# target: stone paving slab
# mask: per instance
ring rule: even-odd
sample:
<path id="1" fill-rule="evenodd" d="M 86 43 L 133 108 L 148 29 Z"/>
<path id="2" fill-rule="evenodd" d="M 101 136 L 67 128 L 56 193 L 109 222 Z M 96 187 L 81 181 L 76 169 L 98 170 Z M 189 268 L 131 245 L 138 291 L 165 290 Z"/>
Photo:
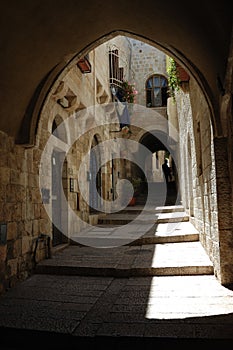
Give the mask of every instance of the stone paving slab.
<path id="1" fill-rule="evenodd" d="M 184 212 L 184 207 L 181 205 L 173 205 L 171 206 L 156 206 L 154 209 L 155 213 L 162 213 L 179 212 Z"/>
<path id="2" fill-rule="evenodd" d="M 151 214 L 163 213 L 182 212 L 184 212 L 184 207 L 181 205 L 173 205 L 169 206 L 169 205 L 164 206 L 148 205 L 147 206 L 136 204 L 138 205 L 133 206 L 129 206 L 118 213 L 120 213 L 133 215 L 134 214 L 140 214 L 142 211 L 147 214 L 153 213 Z"/>
<path id="3" fill-rule="evenodd" d="M 124 276 L 168 275 L 175 274 L 185 275 L 190 274 L 213 274 L 213 266 L 200 242 L 183 242 L 179 243 L 152 244 L 137 246 L 124 246 L 113 248 L 107 248 L 103 249 L 99 248 L 80 246 L 69 246 L 61 252 L 56 254 L 53 258 L 44 260 L 37 265 L 36 272 L 41 273 L 81 275 L 113 276 L 117 277 Z"/>
<path id="4" fill-rule="evenodd" d="M 178 242 L 199 241 L 199 233 L 192 224 L 188 221 L 189 222 L 180 222 L 160 223 L 155 225 L 147 232 L 141 237 L 131 244 L 138 244 L 173 243 Z"/>
<path id="5" fill-rule="evenodd" d="M 100 225 L 92 226 L 84 229 L 78 233 L 74 235 L 72 235 L 71 239 L 73 244 L 79 244 L 94 247 L 104 248 L 113 247 L 117 247 L 132 243 L 133 242 L 144 235 L 146 233 L 153 227 L 153 222 L 149 224 L 146 222 L 142 225 L 133 222 L 127 225 L 120 225 L 116 224 Z"/>
<path id="6" fill-rule="evenodd" d="M 155 213 L 155 211 L 151 211 L 153 212 L 143 212 L 140 214 L 134 214 L 136 213 L 129 214 L 128 212 L 124 213 L 123 212 L 119 213 L 118 213 L 99 215 L 99 220 L 98 220 L 100 224 L 123 225 L 128 223 L 132 221 L 136 224 L 141 224 L 141 225 L 145 224 L 150 223 L 176 222 L 189 221 L 189 216 L 184 212 L 166 212 L 158 213 L 160 212 Z"/>
<path id="7" fill-rule="evenodd" d="M 40 337 L 45 332 L 57 335 L 61 334 L 76 337 L 94 338 L 96 341 L 102 337 L 113 337 L 115 341 L 126 336 L 130 338 L 141 337 L 145 338 L 220 339 L 233 339 L 233 291 L 220 285 L 214 276 L 162 276 L 138 278 L 123 278 L 68 276 L 40 275 L 33 275 L 21 284 L 2 295 L 0 299 L 0 334 L 2 340 L 5 334 L 11 334 L 12 338 L 8 338 L 8 344 L 13 338 L 16 330 L 40 331 Z M 87 300 L 87 295 L 96 290 L 96 296 L 91 295 Z"/>
<path id="8" fill-rule="evenodd" d="M 92 226 L 81 231 L 71 238 L 74 244 L 80 244 L 97 247 L 109 247 L 120 246 L 128 244 L 144 244 L 163 243 L 189 241 L 195 241 L 199 240 L 199 233 L 189 221 L 168 222 L 150 225 L 133 223 L 126 225 L 100 225 Z"/>
<path id="9" fill-rule="evenodd" d="M 156 225 L 155 230 L 155 235 L 162 235 L 167 236 L 174 235 L 178 235 L 199 234 L 198 230 L 189 222 L 181 222 L 177 223 L 163 223 Z"/>

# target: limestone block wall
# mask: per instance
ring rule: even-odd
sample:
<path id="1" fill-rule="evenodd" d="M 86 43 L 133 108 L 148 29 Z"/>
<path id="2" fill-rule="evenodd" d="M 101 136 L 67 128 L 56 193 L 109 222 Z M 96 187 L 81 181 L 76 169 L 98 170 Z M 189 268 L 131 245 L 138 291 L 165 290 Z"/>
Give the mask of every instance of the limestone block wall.
<path id="1" fill-rule="evenodd" d="M 233 116 L 233 105 L 232 100 L 233 96 L 232 92 L 233 82 L 232 76 L 233 72 L 233 37 L 232 35 L 228 59 L 226 66 L 226 72 L 224 81 L 224 85 L 221 91 L 221 95 L 219 99 L 220 103 L 221 133 L 220 131 L 214 140 L 216 163 L 216 180 L 218 191 L 217 195 L 218 203 L 219 230 L 220 242 L 220 250 L 221 270 L 222 282 L 226 284 L 232 283 L 233 277 L 233 256 L 232 252 L 233 240 L 233 173 Z"/>
<path id="2" fill-rule="evenodd" d="M 129 41 L 131 45 L 132 54 L 130 59 L 131 67 L 131 75 L 130 79 L 135 83 L 136 89 L 138 92 L 136 99 L 136 103 L 146 107 L 146 92 L 145 87 L 146 81 L 151 75 L 155 74 L 159 74 L 163 75 L 167 78 L 166 65 L 166 55 L 161 51 L 144 42 L 139 41 L 135 39 L 130 38 Z"/>
<path id="3" fill-rule="evenodd" d="M 179 126 L 180 157 L 179 172 L 182 200 L 186 210 L 190 215 L 191 221 L 198 230 L 200 234 L 200 240 L 214 264 L 215 274 L 221 279 L 220 259 L 219 252 L 219 236 L 216 179 L 216 174 L 213 131 L 210 118 L 210 113 L 206 102 L 200 90 L 195 81 L 191 79 L 189 83 L 189 93 L 180 90 L 176 97 Z"/>
<path id="4" fill-rule="evenodd" d="M 27 277 L 33 267 L 34 263 L 44 258 L 48 254 L 46 237 L 40 236 L 41 233 L 49 233 L 50 227 L 46 213 L 44 210 L 38 188 L 38 163 L 40 155 L 40 151 L 36 148 L 32 149 L 25 149 L 14 144 L 14 140 L 5 134 L 0 132 L 0 195 L 0 219 L 1 227 L 6 224 L 6 236 L 4 240 L 1 232 L 0 257 L 0 292 L 4 291 L 4 289 L 13 285 L 19 280 Z"/>
<path id="5" fill-rule="evenodd" d="M 228 152 L 228 141 L 226 137 L 216 137 L 214 140 L 215 147 L 216 167 L 216 180 L 218 191 L 217 190 L 218 210 L 219 236 L 220 242 L 219 246 L 220 250 L 221 274 L 221 279 L 223 284 L 227 284 L 232 283 L 233 271 L 233 265 L 232 246 L 233 242 L 232 227 L 232 199 L 231 180 L 229 170 L 230 167 L 232 167 L 231 159 Z"/>

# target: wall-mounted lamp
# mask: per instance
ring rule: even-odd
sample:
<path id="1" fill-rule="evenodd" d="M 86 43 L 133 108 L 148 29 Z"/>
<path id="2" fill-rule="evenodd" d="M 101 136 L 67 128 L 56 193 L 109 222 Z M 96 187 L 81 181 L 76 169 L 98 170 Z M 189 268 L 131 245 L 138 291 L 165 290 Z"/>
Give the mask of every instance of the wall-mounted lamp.
<path id="1" fill-rule="evenodd" d="M 87 56 L 82 57 L 84 58 L 79 59 L 79 62 L 78 60 L 77 65 L 83 74 L 90 73 L 91 73 L 91 65 L 89 61 Z"/>

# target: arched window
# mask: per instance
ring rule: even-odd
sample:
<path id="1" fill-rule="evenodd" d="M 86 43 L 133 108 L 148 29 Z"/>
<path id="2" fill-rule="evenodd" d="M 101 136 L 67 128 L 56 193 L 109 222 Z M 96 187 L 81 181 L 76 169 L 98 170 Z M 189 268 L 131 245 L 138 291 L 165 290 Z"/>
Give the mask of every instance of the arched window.
<path id="1" fill-rule="evenodd" d="M 152 75 L 146 82 L 146 106 L 149 107 L 160 107 L 167 106 L 167 80 L 164 76 L 158 75 Z"/>

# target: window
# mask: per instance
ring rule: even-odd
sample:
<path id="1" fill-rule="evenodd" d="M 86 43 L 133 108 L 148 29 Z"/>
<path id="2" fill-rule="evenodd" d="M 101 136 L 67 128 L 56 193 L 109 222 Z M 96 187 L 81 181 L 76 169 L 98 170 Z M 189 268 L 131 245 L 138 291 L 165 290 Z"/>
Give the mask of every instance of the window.
<path id="1" fill-rule="evenodd" d="M 167 79 L 164 77 L 160 75 L 153 75 L 147 80 L 146 85 L 146 106 L 149 107 L 158 107 L 167 106 Z"/>
<path id="2" fill-rule="evenodd" d="M 114 49 L 116 50 L 110 50 L 109 53 L 109 65 L 110 81 L 110 85 L 121 87 L 121 86 L 123 79 L 124 72 L 124 68 L 119 66 L 119 62 L 120 58 L 118 49 Z"/>

